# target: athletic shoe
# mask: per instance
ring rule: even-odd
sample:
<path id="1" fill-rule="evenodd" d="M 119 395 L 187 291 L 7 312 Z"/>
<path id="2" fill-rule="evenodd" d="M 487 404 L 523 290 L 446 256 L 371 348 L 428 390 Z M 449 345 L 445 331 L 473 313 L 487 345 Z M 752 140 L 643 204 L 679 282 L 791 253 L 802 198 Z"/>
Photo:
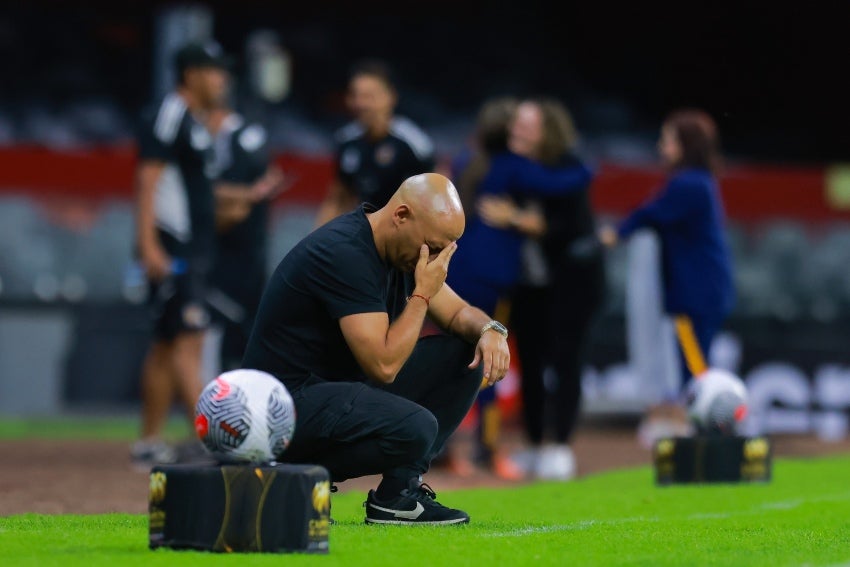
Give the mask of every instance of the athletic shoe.
<path id="1" fill-rule="evenodd" d="M 451 455 L 444 466 L 449 473 L 460 478 L 470 478 L 476 475 L 476 468 L 472 461 L 465 457 L 460 455 Z"/>
<path id="2" fill-rule="evenodd" d="M 131 445 L 130 452 L 131 461 L 134 467 L 138 470 L 144 471 L 156 465 L 175 463 L 178 455 L 174 448 L 166 442 L 159 440 L 149 440 L 143 439 L 135 442 Z"/>
<path id="3" fill-rule="evenodd" d="M 364 503 L 366 510 L 365 523 L 370 524 L 416 525 L 443 525 L 469 523 L 470 519 L 467 513 L 446 507 L 435 501 L 436 493 L 426 484 L 415 478 L 410 480 L 410 488 L 402 490 L 398 497 L 387 501 L 381 501 L 376 498 L 374 489 L 369 491 L 367 499 Z"/>
<path id="4" fill-rule="evenodd" d="M 503 450 L 497 448 L 493 449 L 483 444 L 479 444 L 475 456 L 474 461 L 477 466 L 490 472 L 495 476 L 504 480 L 516 481 L 523 480 L 525 476 L 524 472 L 514 463 L 510 457 L 505 454 Z"/>
<path id="5" fill-rule="evenodd" d="M 523 473 L 527 477 L 533 477 L 534 475 L 539 457 L 540 448 L 536 446 L 525 448 L 514 452 L 510 457 L 512 461 Z"/>
<path id="6" fill-rule="evenodd" d="M 525 479 L 525 473 L 509 456 L 505 455 L 500 452 L 496 452 L 492 457 L 491 462 L 491 469 L 494 475 L 503 480 L 518 481 Z"/>
<path id="7" fill-rule="evenodd" d="M 573 453 L 569 446 L 565 445 L 553 445 L 540 448 L 534 472 L 536 478 L 543 480 L 570 480 L 575 476 L 576 470 L 576 465 Z"/>

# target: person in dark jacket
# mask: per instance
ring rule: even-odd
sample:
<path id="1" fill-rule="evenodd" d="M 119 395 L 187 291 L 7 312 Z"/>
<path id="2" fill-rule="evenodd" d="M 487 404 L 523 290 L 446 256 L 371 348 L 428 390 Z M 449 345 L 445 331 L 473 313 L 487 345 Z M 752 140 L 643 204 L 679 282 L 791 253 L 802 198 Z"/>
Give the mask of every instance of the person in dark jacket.
<path id="1" fill-rule="evenodd" d="M 660 156 L 669 173 L 665 184 L 650 200 L 627 216 L 617 227 L 605 227 L 600 232 L 600 239 L 609 246 L 627 238 L 640 228 L 649 228 L 657 232 L 661 245 L 664 311 L 675 320 L 682 363 L 682 385 L 701 371 L 712 341 L 733 308 L 735 299 L 732 259 L 724 235 L 724 211 L 717 180 L 719 156 L 719 138 L 715 121 L 705 112 L 698 109 L 681 109 L 673 112 L 664 120 L 658 145 Z M 685 357 L 685 351 L 697 353 L 696 357 Z"/>
<path id="2" fill-rule="evenodd" d="M 525 152 L 520 143 L 515 148 L 509 141 L 525 127 L 520 113 L 524 105 L 520 105 L 504 127 L 501 149 L 496 143 L 480 144 L 490 150 L 481 152 L 459 176 L 461 197 L 473 195 L 468 229 L 460 241 L 453 273 L 449 275 L 453 285 L 463 290 L 469 300 L 487 312 L 512 312 L 511 300 L 522 275 L 523 247 L 529 233 L 542 225 L 541 215 L 533 210 L 517 210 L 503 223 L 493 223 L 482 214 L 491 205 L 501 203 L 511 207 L 510 197 L 521 198 L 555 199 L 584 191 L 592 177 L 592 172 L 583 162 L 569 163 L 564 160 L 566 141 L 555 120 L 548 115 L 545 125 L 532 145 L 532 151 Z M 499 452 L 500 416 L 494 392 L 482 391 L 479 396 L 478 462 L 489 465 L 498 475 L 504 477 L 521 477 L 522 471 L 511 465 Z M 483 156 L 486 167 L 479 167 Z M 520 353 L 520 365 L 525 369 Z"/>
<path id="3" fill-rule="evenodd" d="M 581 397 L 581 379 L 587 345 L 593 325 L 605 299 L 605 277 L 604 254 L 596 239 L 596 224 L 589 197 L 592 180 L 589 166 L 577 154 L 578 136 L 568 110 L 557 100 L 542 98 L 523 100 L 519 106 L 510 131 L 509 147 L 514 154 L 541 163 L 556 164 L 560 171 L 574 176 L 574 181 L 558 193 L 540 194 L 521 184 L 512 187 L 508 197 L 484 196 L 478 202 L 479 218 L 490 227 L 510 230 L 522 240 L 520 275 L 512 297 L 510 324 L 515 333 L 521 372 L 521 389 L 525 432 L 531 448 L 519 462 L 531 476 L 543 479 L 568 480 L 574 476 L 577 467 L 570 445 L 579 416 Z M 548 389 L 544 385 L 544 375 L 550 370 L 552 379 Z"/>

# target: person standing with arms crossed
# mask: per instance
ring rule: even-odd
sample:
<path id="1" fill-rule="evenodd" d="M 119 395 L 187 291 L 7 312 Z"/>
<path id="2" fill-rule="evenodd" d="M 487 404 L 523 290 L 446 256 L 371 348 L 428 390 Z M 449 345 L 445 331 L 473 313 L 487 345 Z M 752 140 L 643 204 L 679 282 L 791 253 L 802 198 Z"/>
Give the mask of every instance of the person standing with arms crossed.
<path id="1" fill-rule="evenodd" d="M 436 494 L 422 479 L 432 460 L 472 406 L 483 379 L 491 386 L 503 378 L 510 365 L 506 327 L 461 298 L 444 282 L 466 220 L 455 186 L 441 174 L 425 173 L 407 178 L 383 208 L 377 210 L 368 203 L 331 221 L 309 234 L 284 257 L 267 284 L 242 366 L 276 375 L 292 394 L 299 420 L 291 444 L 280 458 L 287 462 L 320 464 L 329 470 L 333 482 L 374 474 L 384 475 L 377 489 L 369 492 L 365 503 L 367 524 L 456 524 L 469 522 L 469 515 L 436 502 Z M 421 337 L 426 316 L 446 333 Z"/>
<path id="2" fill-rule="evenodd" d="M 334 180 L 317 213 L 316 227 L 341 214 L 350 211 L 360 203 L 367 202 L 379 208 L 384 206 L 402 182 L 412 175 L 433 171 L 435 167 L 434 145 L 430 137 L 410 119 L 394 114 L 399 99 L 389 66 L 378 60 L 362 60 L 354 65 L 349 78 L 346 104 L 356 120 L 338 131 Z"/>
<path id="3" fill-rule="evenodd" d="M 175 58 L 178 86 L 156 106 L 143 113 L 138 139 L 137 194 L 136 211 L 137 233 L 136 252 L 149 282 L 149 301 L 154 322 L 153 339 L 145 359 L 141 378 L 142 412 L 141 438 L 130 447 L 133 463 L 145 466 L 176 459 L 175 451 L 162 440 L 161 434 L 175 395 L 182 401 L 190 424 L 194 419 L 194 405 L 202 389 L 201 366 L 203 332 L 210 320 L 205 300 L 206 281 L 214 258 L 215 236 L 215 206 L 208 162 L 213 140 L 203 123 L 207 112 L 221 103 L 227 92 L 229 61 L 217 43 L 189 43 L 178 51 Z"/>

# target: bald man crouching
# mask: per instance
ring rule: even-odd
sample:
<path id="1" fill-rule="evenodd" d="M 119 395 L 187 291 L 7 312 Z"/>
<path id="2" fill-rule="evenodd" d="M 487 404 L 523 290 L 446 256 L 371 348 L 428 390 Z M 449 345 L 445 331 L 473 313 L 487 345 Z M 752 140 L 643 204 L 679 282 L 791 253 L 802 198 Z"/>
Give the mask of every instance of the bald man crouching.
<path id="1" fill-rule="evenodd" d="M 452 256 L 465 226 L 464 213 L 454 185 L 443 175 L 428 173 L 407 178 L 384 208 L 377 210 L 367 204 L 326 224 L 305 237 L 283 258 L 265 289 L 242 366 L 266 371 L 280 378 L 295 400 L 297 420 L 294 437 L 282 460 L 297 463 L 319 463 L 329 470 L 333 483 L 367 475 L 383 474 L 382 482 L 366 499 L 366 522 L 389 524 L 456 524 L 470 522 L 467 513 L 438 504 L 434 491 L 421 480 L 431 461 L 470 410 L 483 379 L 493 384 L 503 378 L 510 364 L 506 329 L 484 312 L 468 304 L 444 283 Z M 419 338 L 426 315 L 446 333 Z"/>

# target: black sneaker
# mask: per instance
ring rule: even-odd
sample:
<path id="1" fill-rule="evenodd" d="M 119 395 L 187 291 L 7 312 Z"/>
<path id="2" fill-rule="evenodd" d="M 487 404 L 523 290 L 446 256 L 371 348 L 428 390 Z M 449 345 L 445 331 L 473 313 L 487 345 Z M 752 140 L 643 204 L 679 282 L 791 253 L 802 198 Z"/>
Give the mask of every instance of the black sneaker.
<path id="1" fill-rule="evenodd" d="M 469 523 L 470 519 L 467 513 L 460 510 L 448 508 L 435 501 L 436 493 L 426 484 L 422 483 L 417 479 L 412 479 L 409 488 L 402 491 L 398 497 L 385 502 L 377 499 L 374 490 L 370 490 L 365 504 L 366 510 L 365 522 L 369 524 L 419 525 L 440 525 Z"/>

